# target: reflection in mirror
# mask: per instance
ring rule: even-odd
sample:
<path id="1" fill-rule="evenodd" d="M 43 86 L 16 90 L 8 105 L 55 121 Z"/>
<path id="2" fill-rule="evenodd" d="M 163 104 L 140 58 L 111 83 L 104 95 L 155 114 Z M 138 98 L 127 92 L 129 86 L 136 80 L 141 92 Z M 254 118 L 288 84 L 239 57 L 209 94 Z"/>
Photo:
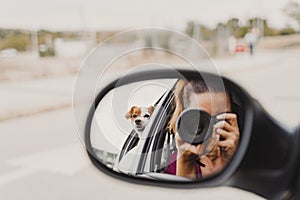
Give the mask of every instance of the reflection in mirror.
<path id="1" fill-rule="evenodd" d="M 212 176 L 222 171 L 232 158 L 237 150 L 241 135 L 243 112 L 240 100 L 225 87 L 216 85 L 208 85 L 202 80 L 164 79 L 158 79 L 131 83 L 114 88 L 103 97 L 97 107 L 92 123 L 90 137 L 96 159 L 108 167 L 117 172 L 137 177 L 144 177 L 159 180 L 183 181 L 200 180 Z"/>

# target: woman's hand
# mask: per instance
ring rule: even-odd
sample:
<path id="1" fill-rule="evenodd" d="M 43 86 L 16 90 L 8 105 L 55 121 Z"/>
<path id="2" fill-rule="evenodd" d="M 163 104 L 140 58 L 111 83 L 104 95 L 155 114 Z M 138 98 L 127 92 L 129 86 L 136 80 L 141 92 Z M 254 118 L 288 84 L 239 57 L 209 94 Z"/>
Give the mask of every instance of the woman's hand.
<path id="1" fill-rule="evenodd" d="M 181 137 L 178 135 L 180 134 L 176 134 L 175 136 L 176 146 L 179 154 L 181 154 L 185 156 L 187 160 L 191 156 L 199 155 L 201 147 L 201 145 L 193 145 L 182 141 Z"/>
<path id="2" fill-rule="evenodd" d="M 224 113 L 217 116 L 217 119 L 222 121 L 217 122 L 214 126 L 216 133 L 220 135 L 220 140 L 217 142 L 216 146 L 220 148 L 221 152 L 220 152 L 223 159 L 226 164 L 231 160 L 235 152 L 236 152 L 239 141 L 240 134 L 238 126 L 237 115 L 233 113 Z"/>
<path id="3" fill-rule="evenodd" d="M 238 125 L 237 118 L 236 114 L 230 113 L 224 113 L 217 116 L 217 120 L 221 120 L 214 125 L 213 129 L 213 133 L 212 137 L 215 137 L 217 140 L 217 142 L 211 151 L 205 156 L 201 157 L 201 162 L 207 166 L 202 169 L 202 177 L 208 177 L 220 171 L 229 163 L 233 156 L 236 151 L 239 141 L 239 134 L 240 136 Z"/>
<path id="4" fill-rule="evenodd" d="M 196 158 L 199 154 L 200 153 L 201 145 L 192 145 L 188 143 L 183 142 L 181 138 L 178 133 L 175 136 L 176 145 L 177 149 L 177 160 L 176 175 L 186 177 L 192 179 L 196 179 L 197 169 Z"/>

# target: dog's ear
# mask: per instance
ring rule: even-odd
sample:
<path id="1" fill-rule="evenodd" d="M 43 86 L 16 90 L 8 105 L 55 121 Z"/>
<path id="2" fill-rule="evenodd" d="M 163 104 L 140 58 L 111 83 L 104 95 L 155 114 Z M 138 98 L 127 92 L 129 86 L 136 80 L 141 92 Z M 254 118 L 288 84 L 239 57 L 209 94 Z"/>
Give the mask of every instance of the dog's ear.
<path id="1" fill-rule="evenodd" d="M 125 116 L 126 119 L 128 119 L 132 116 L 131 115 L 128 111 Z"/>
<path id="2" fill-rule="evenodd" d="M 155 108 L 154 106 L 149 106 L 148 108 L 148 112 L 152 115 L 153 112 Z"/>
<path id="3" fill-rule="evenodd" d="M 133 110 L 137 108 L 137 106 L 132 106 L 128 112 L 126 113 L 125 117 L 126 119 L 130 119 L 133 112 Z"/>

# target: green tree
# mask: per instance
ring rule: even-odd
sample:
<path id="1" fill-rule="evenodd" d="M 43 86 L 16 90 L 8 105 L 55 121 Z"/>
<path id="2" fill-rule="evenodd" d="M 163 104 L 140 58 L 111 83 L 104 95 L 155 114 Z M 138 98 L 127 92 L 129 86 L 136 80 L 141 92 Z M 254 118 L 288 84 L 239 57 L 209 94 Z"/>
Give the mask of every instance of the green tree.
<path id="1" fill-rule="evenodd" d="M 195 26 L 200 26 L 200 29 L 201 39 L 206 40 L 210 40 L 214 37 L 215 31 L 202 24 L 198 24 L 193 21 L 188 21 L 186 27 L 185 32 L 188 36 L 192 37 L 194 36 L 194 32 Z"/>
<path id="2" fill-rule="evenodd" d="M 295 20 L 298 22 L 298 23 L 300 29 L 300 4 L 294 1 L 292 1 L 288 3 L 283 9 L 283 11 L 286 15 Z"/>
<path id="3" fill-rule="evenodd" d="M 215 33 L 214 30 L 211 29 L 206 26 L 202 25 L 200 25 L 201 29 L 202 36 L 203 40 L 209 40 L 213 39 Z"/>
<path id="4" fill-rule="evenodd" d="M 236 37 L 238 36 L 239 28 L 239 19 L 237 18 L 232 18 L 228 20 L 227 23 L 227 27 L 229 28 L 230 34 Z"/>
<path id="5" fill-rule="evenodd" d="M 287 35 L 296 33 L 296 31 L 291 27 L 286 27 L 280 30 L 280 35 Z"/>
<path id="6" fill-rule="evenodd" d="M 248 32 L 249 28 L 249 26 L 242 26 L 241 27 L 240 22 L 238 18 L 232 18 L 227 21 L 227 27 L 229 28 L 230 34 L 231 35 L 237 38 L 245 37 L 243 36 Z"/>
<path id="7" fill-rule="evenodd" d="M 262 33 L 261 34 L 263 33 L 264 36 L 276 36 L 280 34 L 278 30 L 274 28 L 269 26 L 268 23 L 269 22 L 265 19 L 260 18 L 256 17 L 254 18 L 252 18 L 248 20 L 248 27 L 251 28 L 255 27 L 259 28 Z"/>
<path id="8" fill-rule="evenodd" d="M 14 34 L 16 35 L 11 35 L 7 36 L 5 40 L 4 39 L 2 47 L 3 49 L 8 48 L 14 48 L 19 51 L 26 51 L 29 44 L 29 38 L 24 34 Z"/>

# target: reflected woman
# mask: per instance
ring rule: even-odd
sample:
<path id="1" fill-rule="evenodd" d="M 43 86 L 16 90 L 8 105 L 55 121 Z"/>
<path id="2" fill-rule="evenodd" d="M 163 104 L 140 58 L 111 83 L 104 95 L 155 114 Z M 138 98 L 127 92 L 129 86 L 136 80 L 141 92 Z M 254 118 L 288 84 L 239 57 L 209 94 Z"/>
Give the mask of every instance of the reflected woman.
<path id="1" fill-rule="evenodd" d="M 169 130 L 176 135 L 175 137 L 177 152 L 171 155 L 169 160 L 169 164 L 166 169 L 165 173 L 174 174 L 191 179 L 198 179 L 207 177 L 216 174 L 225 167 L 232 158 L 238 146 L 240 134 L 238 124 L 237 115 L 232 112 L 232 107 L 230 94 L 221 86 L 207 86 L 203 80 L 192 80 L 188 81 L 184 80 L 179 80 L 176 85 L 175 90 L 174 110 L 169 125 Z M 184 142 L 177 131 L 176 122 L 183 111 L 190 108 L 197 109 L 207 112 L 210 116 L 216 116 L 218 121 L 214 124 L 210 142 L 204 147 L 203 144 L 194 145 Z M 207 152 L 204 155 L 203 152 Z"/>

